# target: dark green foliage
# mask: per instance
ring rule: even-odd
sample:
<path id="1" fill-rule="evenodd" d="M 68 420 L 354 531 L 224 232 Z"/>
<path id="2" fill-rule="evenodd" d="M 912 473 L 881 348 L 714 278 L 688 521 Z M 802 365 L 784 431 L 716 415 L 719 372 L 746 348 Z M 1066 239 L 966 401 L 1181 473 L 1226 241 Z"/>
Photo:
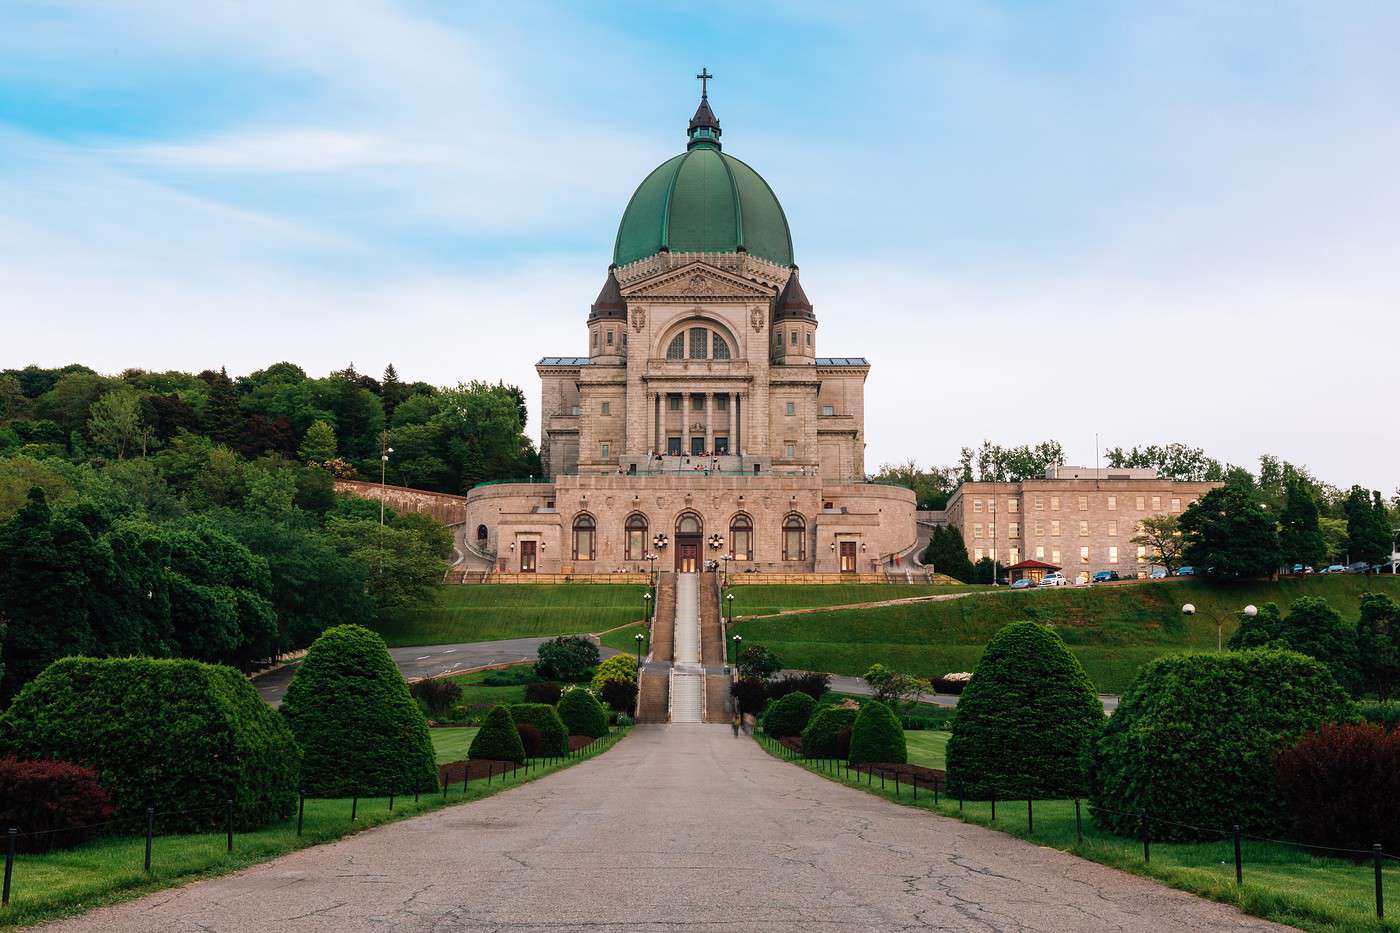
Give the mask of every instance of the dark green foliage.
<path id="1" fill-rule="evenodd" d="M 870 701 L 863 705 L 853 724 L 850 742 L 849 760 L 852 765 L 879 763 L 907 763 L 907 748 L 903 731 L 897 718 L 888 706 L 878 701 Z"/>
<path id="2" fill-rule="evenodd" d="M 800 736 L 808 723 L 816 704 L 812 697 L 802 692 L 793 692 L 770 704 L 763 716 L 763 728 L 766 734 L 776 737 Z"/>
<path id="3" fill-rule="evenodd" d="M 301 755 L 286 724 L 263 702 L 246 678 L 233 669 L 185 660 L 67 658 L 54 663 L 24 687 L 0 720 L 0 752 L 24 759 L 54 758 L 95 768 L 120 817 L 140 818 L 149 804 L 161 811 L 163 831 L 190 831 L 223 826 L 225 798 L 234 798 L 236 825 L 247 830 L 290 815 L 294 811 Z"/>
<path id="4" fill-rule="evenodd" d="M 436 678 L 428 678 L 414 683 L 410 689 L 410 694 L 424 706 L 428 715 L 439 720 L 449 714 L 453 706 L 462 700 L 462 688 L 451 680 Z"/>
<path id="5" fill-rule="evenodd" d="M 245 420 L 234 386 L 223 368 L 217 373 L 209 371 L 200 375 L 209 384 L 207 398 L 200 420 L 201 431 L 216 442 L 229 447 L 236 446 L 242 435 Z"/>
<path id="6" fill-rule="evenodd" d="M 526 701 L 532 703 L 544 703 L 552 706 L 557 704 L 562 695 L 560 684 L 550 681 L 541 681 L 527 684 L 524 693 Z"/>
<path id="7" fill-rule="evenodd" d="M 355 624 L 331 627 L 313 643 L 288 688 L 281 710 L 305 754 L 302 783 L 310 795 L 321 797 L 375 796 L 434 790 L 437 785 L 435 758 L 425 719 L 379 635 Z"/>
<path id="8" fill-rule="evenodd" d="M 539 681 L 531 665 L 517 664 L 502 669 L 492 670 L 485 674 L 480 681 L 483 686 L 504 687 L 535 684 Z"/>
<path id="9" fill-rule="evenodd" d="M 1392 550 L 1394 533 L 1379 492 L 1370 493 L 1358 486 L 1353 486 L 1349 491 L 1345 501 L 1345 511 L 1347 522 L 1347 547 L 1350 560 L 1377 563 L 1388 559 Z"/>
<path id="10" fill-rule="evenodd" d="M 1339 683 L 1354 696 L 1360 694 L 1362 683 L 1356 640 L 1356 630 L 1345 622 L 1324 600 L 1314 597 L 1303 597 L 1290 604 L 1288 614 L 1284 617 L 1274 603 L 1265 604 L 1254 617 L 1243 617 L 1239 627 L 1227 643 L 1231 649 L 1270 647 L 1295 651 L 1315 658 L 1325 664 Z"/>
<path id="11" fill-rule="evenodd" d="M 19 761 L 12 757 L 1 757 L 0 762 L 0 826 L 17 828 L 21 834 L 16 842 L 18 852 L 40 852 L 71 847 L 94 838 L 115 812 L 110 797 L 100 785 L 95 770 L 55 760 Z"/>
<path id="12" fill-rule="evenodd" d="M 560 636 L 541 643 L 537 652 L 538 659 L 534 667 L 535 674 L 540 678 L 572 683 L 578 683 L 590 680 L 599 662 L 598 646 L 584 636 Z"/>
<path id="13" fill-rule="evenodd" d="M 589 690 L 580 687 L 569 690 L 563 694 L 557 706 L 558 713 L 570 735 L 583 735 L 596 738 L 609 734 L 606 711 Z"/>
<path id="14" fill-rule="evenodd" d="M 801 733 L 803 756 L 826 758 L 837 757 L 837 740 L 842 731 L 852 728 L 857 715 L 857 710 L 844 707 L 826 707 L 817 711 L 811 718 Z"/>
<path id="15" fill-rule="evenodd" d="M 960 531 L 956 526 L 935 526 L 923 556 L 923 560 L 926 565 L 931 565 L 935 572 L 943 574 L 965 583 L 973 582 L 974 569 L 967 555 L 966 547 Z"/>
<path id="16" fill-rule="evenodd" d="M 1388 730 L 1394 730 L 1400 723 L 1400 701 L 1394 700 L 1385 700 L 1381 701 L 1363 701 L 1357 703 L 1357 708 L 1361 718 L 1368 722 L 1382 727 Z"/>
<path id="17" fill-rule="evenodd" d="M 498 705 L 491 710 L 468 749 L 468 758 L 474 760 L 491 760 L 523 763 L 525 759 L 525 749 L 509 709 L 503 705 Z"/>
<path id="18" fill-rule="evenodd" d="M 1017 622 L 1003 628 L 988 645 L 958 703 L 955 730 L 947 749 L 948 792 L 975 799 L 1018 796 L 1065 797 L 1082 796 L 1092 744 L 1103 721 L 1103 707 L 1085 672 L 1054 631 L 1034 622 Z"/>
<path id="19" fill-rule="evenodd" d="M 1169 655 L 1150 662 L 1139 673 L 1097 741 L 1091 781 L 1096 820 L 1129 837 L 1139 831 L 1137 812 L 1142 810 L 1182 824 L 1206 828 L 1204 833 L 1166 822 L 1153 823 L 1153 837 L 1170 840 L 1215 839 L 1216 831 L 1238 822 L 1249 834 L 1271 835 L 1287 831 L 1273 765 L 1274 755 L 1325 723 L 1356 721 L 1356 708 L 1321 662 L 1294 652 L 1260 649 L 1241 652 Z"/>
<path id="20" fill-rule="evenodd" d="M 817 672 L 802 672 L 789 674 L 771 681 L 767 685 L 767 692 L 769 699 L 775 701 L 792 692 L 802 692 L 819 701 L 830 689 L 831 675 Z"/>
<path id="21" fill-rule="evenodd" d="M 1267 576 L 1276 572 L 1282 559 L 1274 518 L 1262 508 L 1258 500 L 1259 492 L 1251 476 L 1243 470 L 1231 470 L 1224 485 L 1211 490 L 1189 506 L 1178 521 L 1184 539 L 1183 560 L 1208 576 L 1220 579 L 1246 579 Z"/>
<path id="22" fill-rule="evenodd" d="M 1400 605 L 1385 594 L 1367 594 L 1361 596 L 1359 619 L 1357 625 L 1357 652 L 1365 689 L 1383 699 L 1388 699 L 1400 691 Z"/>
<path id="23" fill-rule="evenodd" d="M 1283 563 L 1290 568 L 1295 564 L 1313 566 L 1322 563 L 1326 558 L 1326 545 L 1320 527 L 1318 506 L 1307 485 L 1300 477 L 1290 477 L 1286 485 L 1286 497 L 1280 518 L 1279 541 Z"/>
<path id="24" fill-rule="evenodd" d="M 538 730 L 540 745 L 538 755 L 561 755 L 566 753 L 569 733 L 554 706 L 538 703 L 512 704 L 510 711 L 512 719 L 518 726 L 528 724 Z"/>
<path id="25" fill-rule="evenodd" d="M 741 678 L 765 680 L 782 668 L 782 662 L 774 652 L 760 644 L 752 643 L 743 647 L 737 658 L 736 667 Z"/>
<path id="26" fill-rule="evenodd" d="M 637 682 L 633 681 L 609 680 L 604 683 L 600 692 L 603 703 L 613 710 L 619 712 L 631 712 L 635 707 L 639 688 Z"/>
<path id="27" fill-rule="evenodd" d="M 976 562 L 973 567 L 973 575 L 972 582 L 979 584 L 991 584 L 999 577 L 1005 579 L 1005 565 L 1001 565 L 989 557 L 984 557 Z"/>

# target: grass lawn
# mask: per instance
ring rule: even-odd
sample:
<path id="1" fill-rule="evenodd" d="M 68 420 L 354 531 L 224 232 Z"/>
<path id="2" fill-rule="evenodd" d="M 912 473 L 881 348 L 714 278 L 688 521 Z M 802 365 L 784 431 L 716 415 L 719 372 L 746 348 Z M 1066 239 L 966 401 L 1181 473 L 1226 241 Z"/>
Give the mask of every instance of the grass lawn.
<path id="1" fill-rule="evenodd" d="M 769 614 L 790 609 L 836 606 L 981 589 L 987 587 L 958 584 L 838 584 L 816 585 L 756 584 L 732 586 L 728 590 L 734 594 L 733 611 L 734 616 Z"/>
<path id="2" fill-rule="evenodd" d="M 450 762 L 467 759 L 467 752 L 473 739 L 479 730 L 478 727 L 443 727 L 431 729 L 430 731 L 437 764 L 441 765 Z"/>
<path id="3" fill-rule="evenodd" d="M 306 800 L 303 836 L 297 837 L 295 816 L 257 831 L 235 835 L 233 854 L 227 852 L 223 832 L 158 836 L 154 839 L 151 875 L 143 872 L 144 836 L 108 837 L 65 851 L 39 855 L 20 854 L 16 857 L 10 906 L 0 914 L 0 927 L 24 926 L 73 914 L 196 878 L 232 872 L 300 848 L 330 841 L 374 826 L 492 795 L 507 787 L 543 776 L 605 751 L 613 744 L 607 741 L 576 758 L 560 760 L 490 782 L 476 779 L 464 790 L 460 783 L 449 788 L 445 798 L 441 792 L 423 795 L 417 803 L 411 796 L 397 798 L 391 814 L 387 798 L 363 798 L 358 801 L 356 821 L 350 822 L 351 800 Z M 614 730 L 613 739 L 620 739 L 627 730 Z M 443 741 L 463 742 L 461 734 Z"/>
<path id="4" fill-rule="evenodd" d="M 946 749 L 951 733 L 944 731 L 906 731 L 905 735 L 909 763 L 941 770 L 946 768 Z"/>
<path id="5" fill-rule="evenodd" d="M 1357 933 L 1381 930 L 1400 930 L 1396 920 L 1376 921 L 1374 910 L 1374 873 L 1369 861 L 1359 863 L 1311 856 L 1291 846 L 1245 840 L 1242 847 L 1244 886 L 1235 886 L 1232 841 L 1228 838 L 1208 843 L 1151 843 L 1151 863 L 1143 863 L 1141 841 L 1114 835 L 1098 827 L 1083 804 L 1084 842 L 1076 841 L 1075 810 L 1072 800 L 1042 801 L 1034 803 L 1034 832 L 1029 832 L 1025 801 L 1000 801 L 996 821 L 992 823 L 990 803 L 967 801 L 960 813 L 958 801 L 942 798 L 936 809 L 938 813 L 989 827 L 1104 864 L 1157 879 L 1171 886 L 1239 907 L 1247 913 L 1321 933 Z M 932 794 L 922 788 L 916 803 L 909 787 L 903 785 L 897 798 L 892 780 L 882 792 L 877 779 L 873 785 L 860 784 L 860 789 L 912 807 L 935 811 Z M 1400 863 L 1387 859 L 1382 873 L 1386 903 L 1393 905 L 1400 896 Z M 855 775 L 848 779 L 839 770 L 836 775 L 799 761 L 792 762 L 826 778 L 855 785 Z M 945 735 L 927 733 L 906 733 L 906 738 Z M 771 755 L 775 751 L 759 738 Z"/>
<path id="6" fill-rule="evenodd" d="M 601 584 L 444 585 L 435 590 L 435 606 L 397 610 L 383 614 L 374 626 L 391 648 L 481 641 L 523 637 L 598 632 L 642 618 L 644 585 Z"/>
<path id="7" fill-rule="evenodd" d="M 646 635 L 645 625 L 638 623 L 604 635 L 600 639 L 601 645 L 628 654 L 636 655 L 636 641 L 635 636 L 640 633 Z M 648 650 L 648 644 L 644 638 L 642 651 L 644 658 Z"/>
<path id="8" fill-rule="evenodd" d="M 1279 581 L 1220 584 L 1189 580 L 1131 585 L 975 593 L 963 599 L 860 610 L 844 609 L 741 622 L 734 628 L 747 642 L 764 644 L 779 654 L 785 666 L 859 676 L 876 661 L 924 677 L 974 668 L 986 642 L 1006 623 L 1029 618 L 1055 626 L 1102 693 L 1122 693 L 1143 663 L 1164 653 L 1188 649 L 1209 650 L 1216 646 L 1216 616 L 1222 619 L 1224 636 L 1228 640 L 1243 605 L 1276 602 L 1283 606 L 1302 596 L 1322 596 L 1347 619 L 1355 619 L 1361 594 L 1376 590 L 1400 599 L 1400 577 L 1329 575 Z M 1179 607 L 1188 601 L 1198 607 L 1196 616 L 1183 617 Z"/>

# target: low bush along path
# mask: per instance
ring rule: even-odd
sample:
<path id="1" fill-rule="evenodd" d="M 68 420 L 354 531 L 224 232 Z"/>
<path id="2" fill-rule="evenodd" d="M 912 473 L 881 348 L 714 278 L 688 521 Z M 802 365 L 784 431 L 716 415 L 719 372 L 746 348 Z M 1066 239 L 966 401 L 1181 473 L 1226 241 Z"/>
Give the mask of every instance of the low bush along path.
<path id="1" fill-rule="evenodd" d="M 151 895 L 59 923 L 50 929 L 102 933 L 281 931 L 576 930 L 607 926 L 623 930 L 717 929 L 778 931 L 911 929 L 1064 931 L 1281 930 L 1286 929 L 1139 878 L 979 827 L 901 807 L 786 764 L 724 726 L 640 727 L 607 754 L 560 773 L 466 806 L 451 808 L 302 851 L 242 872 Z"/>

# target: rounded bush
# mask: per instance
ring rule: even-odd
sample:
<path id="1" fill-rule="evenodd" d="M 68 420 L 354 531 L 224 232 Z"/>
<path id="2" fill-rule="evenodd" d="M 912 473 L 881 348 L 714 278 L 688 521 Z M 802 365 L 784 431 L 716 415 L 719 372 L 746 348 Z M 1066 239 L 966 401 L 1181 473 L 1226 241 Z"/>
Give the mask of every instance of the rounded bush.
<path id="1" fill-rule="evenodd" d="M 21 834 L 16 841 L 17 852 L 39 852 L 72 847 L 96 837 L 101 830 L 95 825 L 111 819 L 114 809 L 109 794 L 99 785 L 97 771 L 57 760 L 21 761 L 9 757 L 0 759 L 0 826 L 17 828 Z"/>
<path id="2" fill-rule="evenodd" d="M 800 736 L 805 728 L 817 703 L 809 695 L 799 692 L 793 692 L 772 703 L 764 714 L 763 725 L 766 734 L 776 737 Z"/>
<path id="3" fill-rule="evenodd" d="M 223 826 L 225 800 L 233 796 L 236 826 L 251 829 L 290 815 L 295 809 L 301 754 L 283 719 L 262 700 L 245 676 L 231 668 L 187 660 L 65 658 L 53 663 L 23 688 L 0 720 L 0 753 L 23 759 L 60 759 L 95 769 L 120 818 L 144 818 L 145 808 L 154 803 L 163 813 L 162 828 L 172 831 L 192 831 Z"/>
<path id="4" fill-rule="evenodd" d="M 491 710 L 469 747 L 468 758 L 472 760 L 491 760 L 523 763 L 525 759 L 525 748 L 509 709 L 503 705 L 498 705 Z"/>
<path id="5" fill-rule="evenodd" d="M 1322 846 L 1368 850 L 1377 841 L 1389 852 L 1400 846 L 1400 734 L 1371 723 L 1326 725 L 1277 755 L 1275 766 L 1280 792 L 1286 803 L 1294 834 L 1307 842 Z"/>
<path id="6" fill-rule="evenodd" d="M 1029 621 L 1006 625 L 991 639 L 957 705 L 956 728 L 947 746 L 947 784 L 949 792 L 973 799 L 1020 797 L 1080 797 L 1086 792 L 1088 763 L 1104 717 L 1102 704 L 1083 668 L 1052 629 Z"/>
<path id="7" fill-rule="evenodd" d="M 1120 833 L 1137 834 L 1139 810 L 1163 819 L 1151 824 L 1153 838 L 1179 840 L 1214 838 L 1237 822 L 1250 834 L 1267 835 L 1285 831 L 1284 809 L 1274 770 L 1274 755 L 1325 723 L 1356 721 L 1356 708 L 1325 666 L 1315 659 L 1289 651 L 1256 650 L 1218 654 L 1177 654 L 1159 658 L 1142 667 L 1097 740 L 1091 774 L 1091 801 L 1097 821 Z M 1206 828 L 1202 833 L 1176 823 Z"/>
<path id="8" fill-rule="evenodd" d="M 328 629 L 313 643 L 289 685 L 281 710 L 305 756 L 301 781 L 308 794 L 315 797 L 382 796 L 432 790 L 437 787 L 437 768 L 426 721 L 380 636 L 362 626 L 344 625 Z"/>
<path id="9" fill-rule="evenodd" d="M 580 688 L 575 688 L 564 693 L 557 707 L 558 713 L 570 735 L 581 735 L 598 738 L 608 734 L 607 716 L 602 706 L 590 691 Z"/>
<path id="10" fill-rule="evenodd" d="M 854 765 L 880 763 L 907 763 L 907 748 L 904 734 L 898 719 L 887 705 L 879 701 L 872 700 L 864 704 L 856 717 L 852 727 L 849 750 L 849 762 Z"/>
<path id="11" fill-rule="evenodd" d="M 839 736 L 843 731 L 852 727 L 858 711 L 847 707 L 826 707 L 817 711 L 811 718 L 801 734 L 803 755 L 808 757 L 829 758 L 837 757 Z"/>
<path id="12" fill-rule="evenodd" d="M 539 745 L 531 756 L 545 756 L 564 755 L 567 751 L 568 733 L 564 724 L 554 707 L 549 705 L 536 703 L 513 704 L 509 711 L 513 720 L 517 725 L 528 724 L 538 731 Z M 526 752 L 531 752 L 527 744 Z"/>
<path id="13" fill-rule="evenodd" d="M 538 660 L 534 666 L 534 673 L 542 679 L 575 683 L 589 681 L 599 663 L 599 651 L 597 645 L 586 637 L 573 635 L 555 637 L 542 643 L 537 650 Z"/>
<path id="14" fill-rule="evenodd" d="M 558 703 L 561 696 L 561 688 L 559 684 L 551 681 L 541 681 L 525 685 L 524 695 L 526 702 L 547 704 L 552 706 Z"/>
<path id="15" fill-rule="evenodd" d="M 620 712 L 630 712 L 635 708 L 638 692 L 638 683 L 612 680 L 603 684 L 601 691 L 601 696 L 604 703 L 613 710 Z"/>
<path id="16" fill-rule="evenodd" d="M 594 673 L 591 684 L 595 691 L 601 692 L 607 683 L 614 682 L 636 684 L 638 680 L 638 669 L 636 660 L 632 655 L 624 654 L 619 654 L 602 662 Z"/>

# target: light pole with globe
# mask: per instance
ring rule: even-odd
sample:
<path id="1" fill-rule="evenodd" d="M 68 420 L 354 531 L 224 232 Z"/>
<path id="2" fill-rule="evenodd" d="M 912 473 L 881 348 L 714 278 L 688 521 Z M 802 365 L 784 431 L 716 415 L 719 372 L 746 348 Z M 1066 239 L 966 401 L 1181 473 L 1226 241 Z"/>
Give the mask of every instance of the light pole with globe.
<path id="1" fill-rule="evenodd" d="M 735 634 L 737 635 L 732 636 L 732 640 L 734 651 L 734 664 L 737 673 L 739 658 L 739 654 L 743 641 L 742 636 Z"/>
<path id="2" fill-rule="evenodd" d="M 642 649 L 644 637 L 643 633 L 637 633 L 635 637 L 637 665 L 639 672 L 641 668 Z"/>
<path id="3" fill-rule="evenodd" d="M 1217 625 L 1217 651 L 1223 651 L 1223 617 L 1217 612 L 1212 612 L 1211 615 Z M 1258 609 L 1252 604 L 1248 604 L 1241 611 L 1241 615 L 1248 618 L 1257 617 Z M 1192 616 L 1196 614 L 1197 610 L 1194 604 L 1187 603 L 1182 606 L 1181 611 L 1183 615 Z"/>

